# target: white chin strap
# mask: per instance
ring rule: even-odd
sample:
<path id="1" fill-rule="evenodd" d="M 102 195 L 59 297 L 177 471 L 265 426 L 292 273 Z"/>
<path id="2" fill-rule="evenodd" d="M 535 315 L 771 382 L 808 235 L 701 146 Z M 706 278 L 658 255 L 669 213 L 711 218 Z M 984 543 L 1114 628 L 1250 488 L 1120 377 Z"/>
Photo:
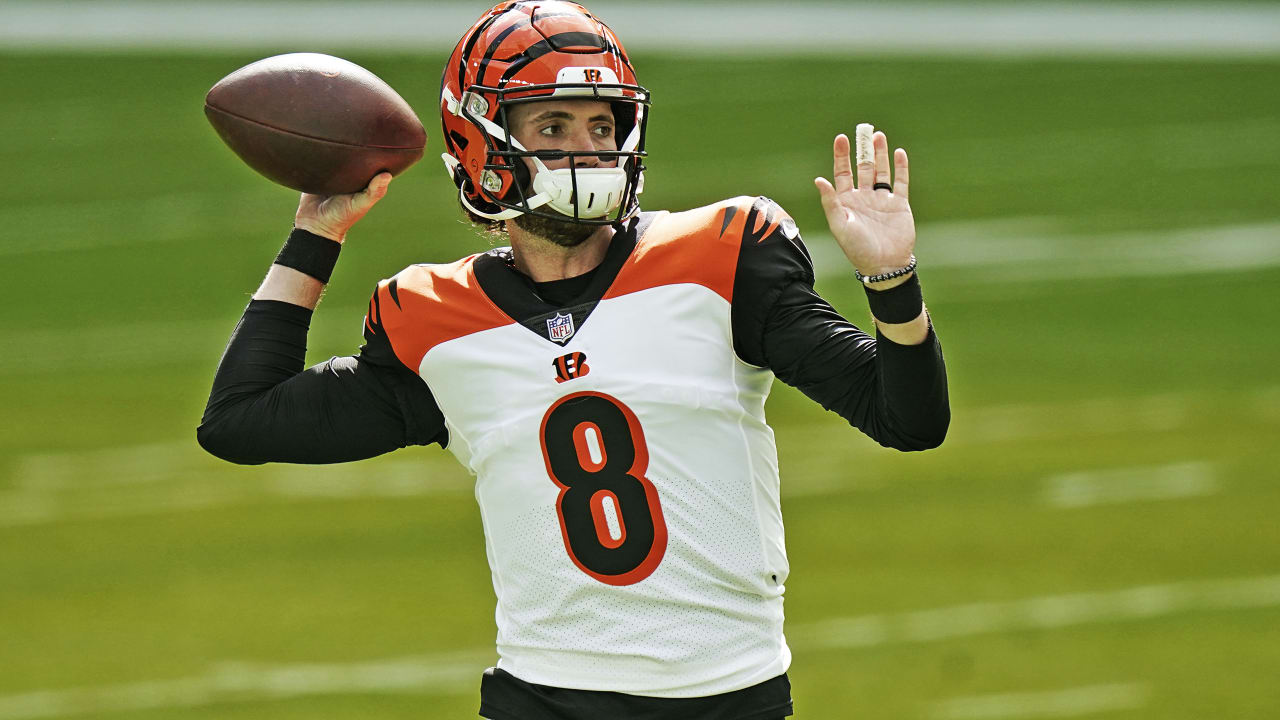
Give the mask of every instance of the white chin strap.
<path id="1" fill-rule="evenodd" d="M 545 205 L 566 216 L 590 219 L 601 218 L 621 206 L 627 183 L 627 172 L 621 168 L 569 168 L 550 170 L 538 157 L 530 157 L 536 168 L 532 183 L 533 195 L 527 198 L 528 209 L 535 209 Z M 471 109 L 470 104 L 457 102 L 446 89 L 445 94 L 450 110 L 478 122 L 489 134 L 521 151 L 528 151 L 514 138 L 508 138 L 501 127 Z M 524 209 L 505 209 L 497 213 L 481 212 L 467 200 L 465 192 L 460 189 L 460 202 L 473 213 L 491 220 L 506 220 L 524 214 Z M 639 143 L 640 123 L 639 119 L 620 149 L 623 153 L 633 151 Z M 451 175 L 461 162 L 445 152 L 441 157 Z M 643 188 L 643 173 L 636 186 L 637 195 Z M 575 178 L 577 189 L 574 193 Z"/>

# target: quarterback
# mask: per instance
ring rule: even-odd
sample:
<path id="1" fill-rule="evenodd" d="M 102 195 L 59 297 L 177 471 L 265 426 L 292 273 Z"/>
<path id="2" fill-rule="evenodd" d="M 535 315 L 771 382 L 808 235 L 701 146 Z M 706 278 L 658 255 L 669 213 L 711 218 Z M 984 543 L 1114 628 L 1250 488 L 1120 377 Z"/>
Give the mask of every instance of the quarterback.
<path id="1" fill-rule="evenodd" d="M 548 2 L 504 2 L 484 14 L 463 36 L 443 70 L 440 103 L 447 167 L 464 214 L 508 239 L 510 245 L 445 264 L 414 265 L 377 284 L 369 303 L 360 353 L 303 369 L 308 324 L 350 228 L 386 193 L 392 176 L 380 173 L 360 194 L 302 197 L 289 238 L 243 315 L 221 360 L 197 438 L 208 451 L 234 463 L 329 463 L 366 458 L 410 445 L 440 444 L 473 474 L 496 598 L 497 662 L 481 679 L 481 715 L 496 720 L 623 719 L 776 720 L 793 713 L 787 670 L 791 657 L 783 632 L 783 591 L 788 574 L 774 440 L 763 410 L 774 377 L 794 386 L 886 447 L 922 451 L 942 443 L 949 420 L 946 376 L 939 343 L 925 310 L 915 265 L 907 154 L 889 151 L 885 135 L 859 125 L 856 164 L 846 135 L 834 139 L 834 177 L 814 181 L 832 233 L 865 288 L 875 327 L 873 336 L 850 324 L 814 291 L 813 265 L 791 216 L 767 198 L 740 197 L 682 212 L 640 210 L 649 97 L 615 33 L 579 4 Z"/>

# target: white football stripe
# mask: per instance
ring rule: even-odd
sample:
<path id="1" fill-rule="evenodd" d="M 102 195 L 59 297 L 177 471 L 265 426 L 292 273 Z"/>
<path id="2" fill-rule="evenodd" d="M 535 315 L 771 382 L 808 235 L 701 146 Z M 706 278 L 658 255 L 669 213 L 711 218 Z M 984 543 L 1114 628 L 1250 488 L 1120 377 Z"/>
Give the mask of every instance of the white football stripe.
<path id="1" fill-rule="evenodd" d="M 1202 496 L 1212 494 L 1220 488 L 1212 463 L 1205 462 L 1185 462 L 1157 466 L 1118 468 L 1088 472 L 1078 472 L 1055 475 L 1045 479 L 1043 496 L 1046 503 L 1055 507 L 1070 509 L 1095 505 Z"/>
<path id="2" fill-rule="evenodd" d="M 838 618 L 790 627 L 786 635 L 798 645 L 840 648 L 935 642 L 970 636 L 1143 620 L 1205 610 L 1280 607 L 1280 574 L 1235 579 L 1130 587 L 1112 591 L 1042 596 L 1009 601 L 976 603 L 890 614 L 878 614 Z"/>
<path id="3" fill-rule="evenodd" d="M 360 466 L 271 464 L 229 472 L 226 464 L 205 454 L 192 438 L 175 442 L 62 453 L 36 453 L 17 457 L 8 469 L 9 490 L 0 490 L 0 528 L 81 519 L 168 513 L 197 508 L 257 504 L 287 500 L 315 500 L 360 497 L 396 497 L 470 493 L 473 485 L 447 453 L 425 451 L 374 460 Z M 1166 431 L 1189 426 L 1206 402 L 1225 402 L 1259 423 L 1280 423 L 1280 386 L 1249 389 L 1237 396 L 1167 395 L 1097 398 L 1069 402 L 979 407 L 960 409 L 944 448 L 1066 437 L 1085 437 L 1124 432 Z M 1147 468 L 1115 468 L 1086 474 L 1072 473 L 1047 480 L 1043 500 L 1061 507 L 1086 503 L 1086 493 L 1098 503 L 1210 494 L 1220 489 L 1215 468 L 1202 462 Z M 846 477 L 785 475 L 781 489 L 785 498 L 846 492 L 852 487 Z"/>
<path id="4" fill-rule="evenodd" d="M 28 720 L 182 707 L 195 707 L 234 702 L 247 702 L 333 694 L 435 692 L 440 693 L 473 692 L 484 668 L 492 663 L 493 651 L 472 652 L 410 657 L 346 664 L 304 664 L 276 666 L 245 663 L 227 663 L 218 665 L 201 675 L 107 686 L 40 691 L 0 697 L 0 720 Z"/>
<path id="5" fill-rule="evenodd" d="M 36 691 L 0 697 L 0 720 L 27 720 L 152 709 L 348 693 L 474 692 L 480 671 L 492 662 L 493 651 L 488 648 L 363 662 L 285 665 L 223 663 L 198 676 L 106 686 Z M 1104 592 L 1034 597 L 1005 602 L 967 604 L 903 613 L 876 614 L 788 626 L 787 638 L 795 648 L 864 647 L 941 641 L 970 635 L 1154 619 L 1182 613 L 1280 607 L 1280 575 L 1272 575 L 1134 587 Z M 1148 696 L 1145 687 L 1119 683 L 1043 693 L 1015 693 L 952 699 L 935 706 L 936 720 L 975 720 L 1004 717 L 1042 717 L 1065 716 L 1138 706 Z"/>
<path id="6" fill-rule="evenodd" d="M 189 319 L 178 321 L 151 321 L 62 328 L 45 328 L 11 331 L 5 334 L 13 349 L 0 355 L 0 375 L 23 376 L 124 368 L 145 368 L 169 365 L 181 362 L 203 361 L 212 365 L 223 349 L 235 325 L 235 319 L 214 320 Z M 365 307 L 334 307 L 325 310 L 333 316 L 349 318 L 358 324 L 366 311 Z M 359 328 L 350 333 L 349 351 L 354 353 L 360 344 Z M 313 331 L 311 346 L 317 345 L 319 333 Z"/>
<path id="7" fill-rule="evenodd" d="M 1031 227 L 1019 231 L 1015 218 L 990 223 L 990 231 L 983 231 L 983 224 L 923 225 L 918 229 L 917 253 L 922 268 L 963 271 L 946 274 L 949 285 L 1006 287 L 1012 282 L 1032 284 L 1050 280 L 1105 279 L 1248 271 L 1280 265 L 1280 222 L 1143 232 L 1105 233 L 1085 236 Z M 828 234 L 806 233 L 806 241 L 819 277 L 834 278 L 852 277 L 851 265 Z M 1043 291 L 1053 291 L 1052 285 L 1042 285 Z"/>
<path id="8" fill-rule="evenodd" d="M 259 504 L 267 501 L 336 499 L 358 497 L 397 497 L 471 493 L 469 477 L 457 470 L 452 457 L 439 453 L 367 461 L 359 467 L 350 464 L 328 465 L 269 464 L 265 466 L 232 470 L 227 464 L 206 454 L 192 439 L 180 442 L 67 453 L 39 453 L 19 457 L 11 466 L 9 490 L 0 491 L 0 528 L 80 519 L 161 514 L 200 508 Z M 448 472 L 435 471 L 444 466 Z"/>
<path id="9" fill-rule="evenodd" d="M 1032 3 L 787 3 L 784 11 L 768 3 L 737 3 L 729 13 L 720 3 L 700 4 L 662 1 L 639 4 L 620 0 L 595 0 L 590 7 L 620 34 L 630 51 L 672 50 L 710 54 L 741 53 L 746 46 L 755 54 L 962 53 L 1071 56 L 1112 55 L 1234 57 L 1271 54 L 1280 49 L 1280 10 L 1264 3 L 1177 4 L 1040 2 Z M 320 51 L 358 48 L 420 52 L 451 49 L 485 6 L 461 2 L 270 2 L 243 0 L 212 2 L 46 2 L 35 0 L 10 0 L 0 5 L 0 47 L 85 50 L 150 48 L 154 49 L 309 48 Z"/>
<path id="10" fill-rule="evenodd" d="M 1038 692 L 990 694 L 954 698 L 937 704 L 930 716 L 936 720 L 995 720 L 1003 718 L 1052 718 L 1073 717 L 1142 707 L 1147 704 L 1150 690 L 1146 684 L 1116 683 Z"/>

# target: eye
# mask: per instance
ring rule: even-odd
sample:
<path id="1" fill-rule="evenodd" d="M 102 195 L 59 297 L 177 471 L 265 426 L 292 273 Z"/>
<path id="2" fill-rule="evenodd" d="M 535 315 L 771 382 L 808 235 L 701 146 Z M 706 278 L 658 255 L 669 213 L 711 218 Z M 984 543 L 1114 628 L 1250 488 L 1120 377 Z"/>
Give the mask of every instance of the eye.
<path id="1" fill-rule="evenodd" d="M 594 128 L 594 132 L 600 137 L 605 138 L 613 136 L 614 130 L 612 126 L 608 125 L 601 125 Z"/>
<path id="2" fill-rule="evenodd" d="M 546 136 L 552 136 L 560 134 L 562 127 L 558 124 L 551 124 L 546 126 L 545 126 L 539 130 L 539 134 Z"/>

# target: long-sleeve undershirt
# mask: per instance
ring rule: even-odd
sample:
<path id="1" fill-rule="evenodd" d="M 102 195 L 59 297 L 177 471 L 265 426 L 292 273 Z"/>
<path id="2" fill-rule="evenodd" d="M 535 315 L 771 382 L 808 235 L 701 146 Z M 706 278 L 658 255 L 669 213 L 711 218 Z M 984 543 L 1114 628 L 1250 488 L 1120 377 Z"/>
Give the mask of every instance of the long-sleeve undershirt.
<path id="1" fill-rule="evenodd" d="M 772 370 L 776 377 L 840 416 L 883 445 L 902 450 L 925 450 L 941 444 L 950 421 L 946 373 L 940 345 L 931 325 L 922 344 L 901 346 L 882 336 L 874 338 L 846 320 L 815 292 L 812 261 L 793 222 L 772 200 L 757 197 L 749 204 L 735 200 L 719 206 L 719 238 L 738 245 L 730 314 L 734 354 L 746 364 Z M 407 445 L 448 444 L 446 423 L 426 381 L 399 359 L 376 311 L 380 295 L 375 291 L 365 326 L 365 343 L 354 357 L 336 357 L 304 371 L 306 341 L 312 310 L 279 301 L 252 300 L 232 335 L 217 372 L 198 435 L 201 446 L 218 457 L 245 465 L 268 462 L 330 463 L 372 457 Z M 479 283 L 513 302 L 504 309 L 518 322 L 545 327 L 542 317 L 548 307 L 576 307 L 575 314 L 596 303 L 659 213 L 642 213 L 616 232 L 601 265 L 582 276 L 537 284 L 517 270 L 508 251 L 496 250 L 475 259 Z"/>
<path id="2" fill-rule="evenodd" d="M 372 457 L 404 446 L 448 443 L 443 417 L 426 383 L 397 360 L 383 338 L 373 334 L 355 357 L 336 357 L 304 370 L 306 337 L 313 311 L 284 302 L 253 300 L 232 335 L 218 369 L 198 436 L 203 448 L 225 460 L 247 464 L 267 462 L 330 463 Z M 744 360 L 773 370 L 778 378 L 839 415 L 883 445 L 904 450 L 928 449 L 942 442 L 949 420 L 946 378 L 940 346 L 932 329 L 923 344 L 903 347 L 881 337 L 875 340 L 840 316 L 802 277 L 781 286 L 764 317 L 757 341 L 741 337 L 736 344 Z M 540 284 L 539 291 L 548 296 L 557 294 L 555 285 Z"/>

